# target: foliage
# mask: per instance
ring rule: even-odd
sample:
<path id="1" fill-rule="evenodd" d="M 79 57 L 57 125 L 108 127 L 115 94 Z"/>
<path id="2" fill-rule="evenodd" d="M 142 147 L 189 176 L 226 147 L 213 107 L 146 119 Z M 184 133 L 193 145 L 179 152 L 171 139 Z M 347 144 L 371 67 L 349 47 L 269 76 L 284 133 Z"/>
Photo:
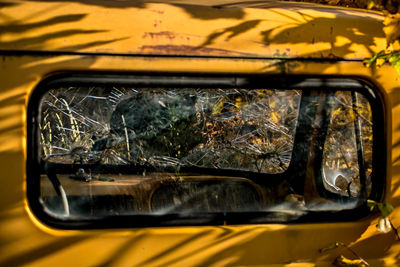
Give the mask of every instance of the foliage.
<path id="1" fill-rule="evenodd" d="M 368 200 L 367 204 L 369 208 L 370 206 L 371 211 L 375 209 L 378 209 L 381 213 L 383 217 L 387 217 L 393 210 L 394 209 L 392 205 L 389 203 L 380 203 L 372 200 Z"/>
<path id="2" fill-rule="evenodd" d="M 365 60 L 367 66 L 380 66 L 385 63 L 389 63 L 395 68 L 400 76 L 400 50 L 393 47 L 400 45 L 400 0 L 359 0 L 366 3 L 368 8 L 375 8 L 384 11 L 385 17 L 383 25 L 384 25 L 383 30 L 385 33 L 387 41 L 387 49 L 379 52 L 371 58 Z"/>
<path id="3" fill-rule="evenodd" d="M 400 0 L 304 0 L 307 2 L 315 2 L 332 5 L 339 5 L 348 7 L 365 8 L 381 11 L 386 15 L 383 24 L 383 30 L 386 36 L 387 44 L 387 48 L 379 52 L 372 57 L 365 60 L 366 66 L 381 66 L 386 63 L 388 63 L 392 65 L 400 75 L 400 4 Z"/>
<path id="4" fill-rule="evenodd" d="M 388 217 L 392 212 L 394 210 L 393 206 L 389 203 L 380 203 L 372 200 L 368 200 L 367 204 L 369 208 L 370 207 L 371 211 L 373 210 L 377 210 L 381 213 L 381 217 L 378 222 L 377 227 L 378 231 L 385 233 L 389 233 L 392 229 L 394 231 L 398 239 L 400 239 L 397 229 L 392 223 Z"/>
<path id="5" fill-rule="evenodd" d="M 387 51 L 383 50 L 378 53 L 372 57 L 365 60 L 364 63 L 365 61 L 366 66 L 370 67 L 371 66 L 375 66 L 379 67 L 386 63 L 390 64 L 395 68 L 399 75 L 400 75 L 400 50 L 394 51 Z"/>

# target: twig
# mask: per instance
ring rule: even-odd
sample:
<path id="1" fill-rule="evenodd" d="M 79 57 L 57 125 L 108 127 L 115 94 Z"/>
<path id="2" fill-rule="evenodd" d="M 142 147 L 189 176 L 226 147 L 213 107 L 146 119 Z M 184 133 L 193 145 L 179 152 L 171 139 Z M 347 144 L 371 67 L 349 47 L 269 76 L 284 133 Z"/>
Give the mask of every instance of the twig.
<path id="1" fill-rule="evenodd" d="M 353 250 L 345 244 L 343 243 L 339 243 L 340 245 L 344 247 L 349 251 L 356 257 L 360 259 L 365 265 L 369 266 L 369 263 L 366 261 L 361 257 Z"/>
<path id="2" fill-rule="evenodd" d="M 129 162 L 131 160 L 130 157 L 130 153 L 129 140 L 128 135 L 127 128 L 124 116 L 125 115 L 121 115 L 124 128 L 125 135 L 126 141 L 127 150 L 128 154 L 128 158 Z"/>
<path id="3" fill-rule="evenodd" d="M 360 260 L 367 266 L 369 266 L 369 263 L 361 257 L 353 250 L 345 244 L 341 242 L 335 242 L 328 246 L 329 247 L 319 249 L 319 252 L 322 253 L 323 253 L 330 250 L 338 248 L 340 246 L 344 247 L 345 248 L 354 256 Z"/>

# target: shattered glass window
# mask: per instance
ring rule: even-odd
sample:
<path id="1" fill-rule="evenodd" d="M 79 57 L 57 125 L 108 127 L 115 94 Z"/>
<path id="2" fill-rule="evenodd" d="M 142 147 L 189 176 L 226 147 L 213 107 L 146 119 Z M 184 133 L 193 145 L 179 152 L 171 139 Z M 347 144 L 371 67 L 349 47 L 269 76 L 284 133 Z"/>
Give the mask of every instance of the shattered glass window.
<path id="1" fill-rule="evenodd" d="M 155 167 L 170 166 L 193 166 L 210 168 L 247 170 L 262 173 L 279 173 L 285 171 L 289 166 L 301 92 L 297 91 L 257 89 L 252 90 L 244 89 L 199 89 L 125 88 L 73 87 L 50 90 L 43 96 L 41 106 L 41 136 L 42 158 L 52 162 L 75 164 L 88 164 L 147 165 Z"/>
<path id="2" fill-rule="evenodd" d="M 237 214 L 263 214 L 250 219 L 256 222 L 285 222 L 299 219 L 311 212 L 351 210 L 360 206 L 367 199 L 372 187 L 373 159 L 372 149 L 374 140 L 371 102 L 361 93 L 349 90 L 326 90 L 319 88 L 293 89 L 227 86 L 221 88 L 210 86 L 124 86 L 116 84 L 96 86 L 54 86 L 40 95 L 37 111 L 36 133 L 38 170 L 37 189 L 40 209 L 48 216 L 64 221 L 87 221 L 125 216 L 136 218 L 133 224 L 139 224 L 141 216 L 150 216 L 154 225 L 165 225 L 168 221 L 188 223 L 192 219 L 201 224 L 212 214 L 224 217 L 216 224 L 225 223 L 230 218 L 246 218 Z"/>

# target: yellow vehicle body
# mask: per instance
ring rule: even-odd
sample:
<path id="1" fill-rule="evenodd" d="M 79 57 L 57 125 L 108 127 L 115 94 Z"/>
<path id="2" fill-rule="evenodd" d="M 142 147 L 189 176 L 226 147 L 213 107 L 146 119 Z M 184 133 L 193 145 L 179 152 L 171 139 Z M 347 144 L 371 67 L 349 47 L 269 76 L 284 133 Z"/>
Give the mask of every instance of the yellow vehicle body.
<path id="1" fill-rule="evenodd" d="M 400 76 L 393 67 L 385 65 L 377 69 L 365 67 L 362 60 L 387 47 L 382 27 L 383 16 L 379 13 L 306 4 L 270 1 L 251 1 L 247 4 L 240 1 L 196 1 L 196 4 L 182 1 L 155 1 L 151 3 L 139 1 L 10 1 L 0 3 L 0 159 L 0 266 L 30 265 L 39 266 L 218 266 L 226 265 L 329 266 L 338 255 L 355 259 L 354 255 L 343 247 L 321 253 L 320 249 L 336 242 L 344 243 L 373 266 L 392 266 L 400 264 L 400 244 L 393 231 L 386 234 L 378 232 L 376 226 L 380 214 L 374 213 L 357 221 L 321 223 L 238 225 L 220 226 L 189 226 L 83 230 L 63 230 L 52 228 L 42 223 L 32 212 L 26 196 L 26 162 L 27 107 L 32 92 L 39 82 L 53 73 L 73 71 L 104 73 L 146 73 L 260 74 L 313 75 L 335 77 L 358 77 L 375 84 L 384 100 L 387 159 L 386 189 L 382 201 L 390 202 L 395 208 L 390 218 L 394 226 L 400 227 Z"/>

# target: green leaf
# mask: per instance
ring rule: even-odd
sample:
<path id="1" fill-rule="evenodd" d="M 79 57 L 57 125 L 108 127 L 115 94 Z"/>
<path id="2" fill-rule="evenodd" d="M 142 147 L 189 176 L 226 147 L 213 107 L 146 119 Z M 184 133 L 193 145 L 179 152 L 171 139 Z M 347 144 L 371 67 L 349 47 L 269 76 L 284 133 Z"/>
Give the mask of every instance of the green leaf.
<path id="1" fill-rule="evenodd" d="M 368 199 L 367 201 L 367 205 L 370 209 L 372 212 L 378 204 L 378 202 L 371 200 Z"/>
<path id="2" fill-rule="evenodd" d="M 389 59 L 390 64 L 395 68 L 399 75 L 400 75 L 400 52 L 399 52 L 396 54 L 392 55 Z"/>
<path id="3" fill-rule="evenodd" d="M 398 73 L 400 76 L 400 50 L 396 50 L 391 52 L 388 52 L 384 50 L 382 50 L 376 54 L 372 57 L 370 58 L 366 58 L 363 62 L 367 67 L 376 66 L 378 67 L 381 66 L 385 63 L 390 63 L 395 69 Z"/>
<path id="4" fill-rule="evenodd" d="M 390 213 L 391 214 L 394 209 L 392 205 L 389 203 L 379 203 L 378 205 L 378 209 L 379 209 L 383 217 L 387 217 Z"/>
<path id="5" fill-rule="evenodd" d="M 371 211 L 375 209 L 376 207 L 381 213 L 382 217 L 386 217 L 394 210 L 393 206 L 389 203 L 385 202 L 386 203 L 381 203 L 371 200 L 367 200 L 367 206 L 370 207 Z"/>
<path id="6" fill-rule="evenodd" d="M 367 206 L 370 207 L 374 207 L 379 203 L 373 200 L 368 199 L 367 202 Z"/>
<path id="7" fill-rule="evenodd" d="M 373 1 L 369 2 L 367 8 L 370 9 L 374 8 L 376 4 L 374 3 L 376 2 Z"/>

